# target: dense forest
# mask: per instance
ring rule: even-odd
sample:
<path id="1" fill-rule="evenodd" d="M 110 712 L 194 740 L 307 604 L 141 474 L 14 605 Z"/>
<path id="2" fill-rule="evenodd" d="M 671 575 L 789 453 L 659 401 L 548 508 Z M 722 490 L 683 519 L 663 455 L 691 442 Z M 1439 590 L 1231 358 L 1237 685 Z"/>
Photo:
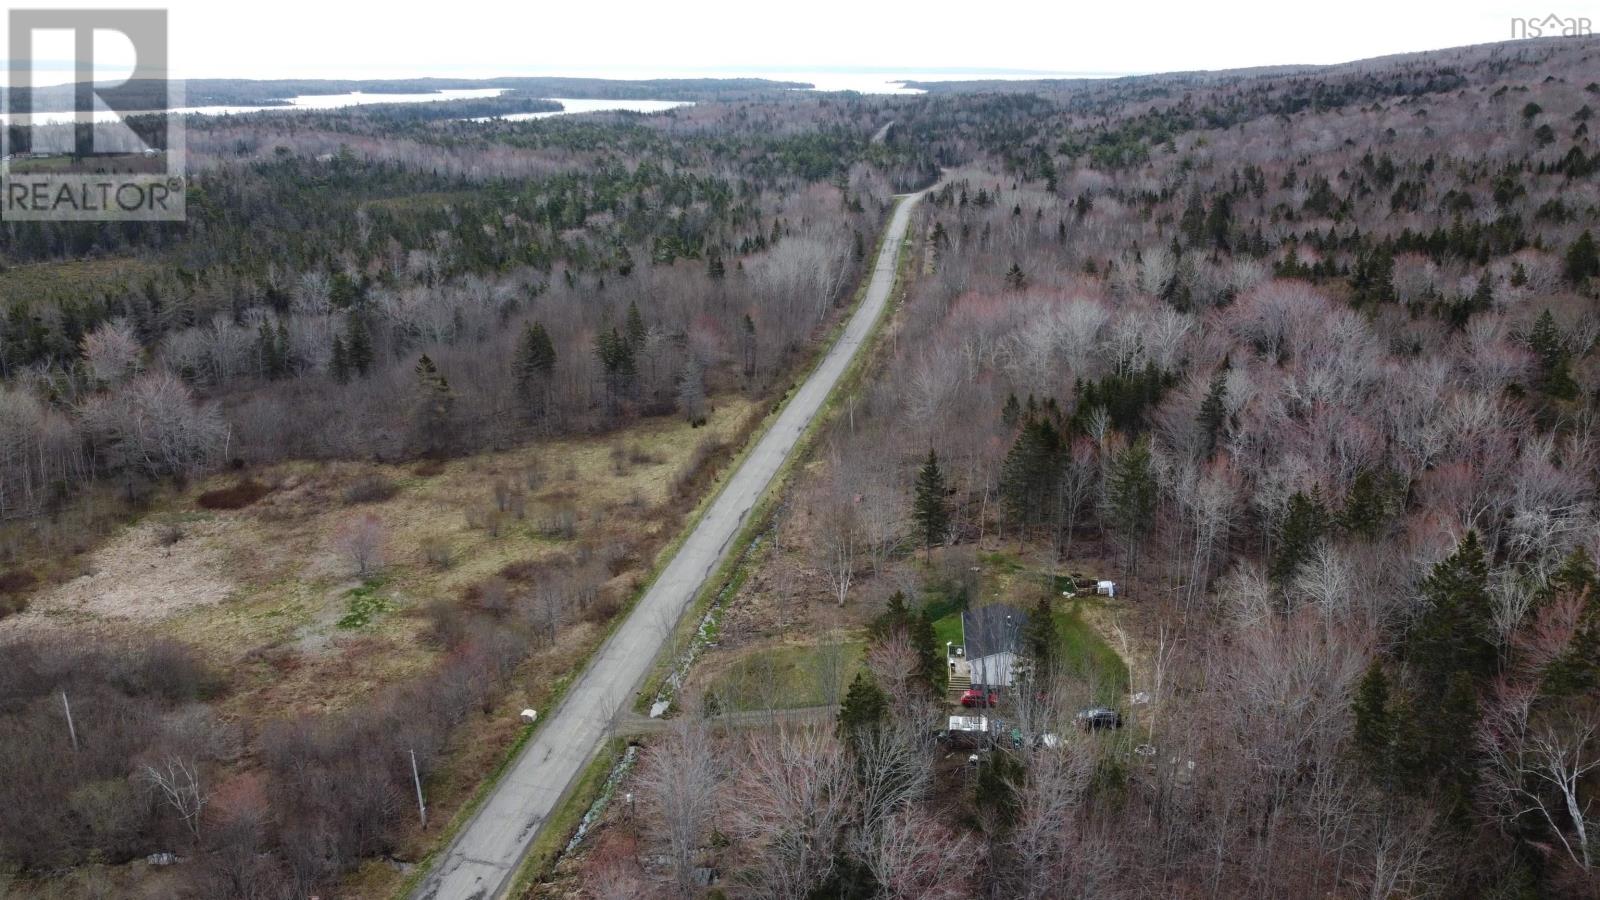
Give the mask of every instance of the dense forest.
<path id="1" fill-rule="evenodd" d="M 573 549 L 561 562 L 481 580 L 425 614 L 436 669 L 386 686 L 366 705 L 248 722 L 217 717 L 231 675 L 172 635 L 80 643 L 67 619 L 25 612 L 51 579 L 40 559 L 86 552 L 85 508 L 135 520 L 170 486 L 275 465 L 442 464 L 508 448 L 613 434 L 665 417 L 700 423 L 717 396 L 780 400 L 860 282 L 895 194 L 920 189 L 900 301 L 872 369 L 788 491 L 743 616 L 769 596 L 799 595 L 817 631 L 857 628 L 863 662 L 828 723 L 720 733 L 691 713 L 647 741 L 632 783 L 643 814 L 608 824 L 576 887 L 593 896 L 958 897 L 1596 897 L 1600 873 L 1600 148 L 1588 132 L 1600 98 L 1600 41 L 1559 38 L 1334 65 L 1061 82 L 945 83 L 914 96 L 790 93 L 744 83 L 681 86 L 697 103 L 666 112 L 472 122 L 554 93 L 531 83 L 498 100 L 287 112 L 190 120 L 187 223 L 0 225 L 0 888 L 69 884 L 62 873 L 182 847 L 181 876 L 161 888 L 193 897 L 299 898 L 334 888 L 405 843 L 415 748 L 434 775 L 469 709 L 488 707 L 532 651 L 584 616 L 618 560 Z M 1111 700 L 1128 722 L 1113 734 L 1075 727 L 1074 714 L 1105 691 L 1059 650 L 1051 579 L 1019 647 L 1018 683 L 997 701 L 1014 737 L 954 768 L 943 744 L 946 649 L 932 612 L 990 555 L 1008 553 L 1047 574 L 1096 569 L 1133 599 L 1118 613 L 1129 684 Z M 690 97 L 633 84 L 562 95 Z M 215 85 L 230 102 L 300 86 Z M 360 519 L 340 543 L 366 572 Z M 59 727 L 66 694 L 90 743 Z M 782 616 L 747 628 L 792 631 Z"/>

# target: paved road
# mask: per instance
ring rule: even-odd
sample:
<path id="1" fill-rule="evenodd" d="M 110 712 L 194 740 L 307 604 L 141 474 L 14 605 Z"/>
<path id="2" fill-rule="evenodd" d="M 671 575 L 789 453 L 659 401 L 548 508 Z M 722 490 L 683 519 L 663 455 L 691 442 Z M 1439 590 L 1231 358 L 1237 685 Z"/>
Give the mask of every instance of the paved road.
<path id="1" fill-rule="evenodd" d="M 918 194 L 900 202 L 893 214 L 865 296 L 841 336 L 749 454 L 662 573 L 600 650 L 547 722 L 543 724 L 415 892 L 419 900 L 480 900 L 504 894 L 537 830 L 557 806 L 563 792 L 591 760 L 618 711 L 629 707 L 670 632 L 704 582 L 726 557 L 735 538 L 765 490 L 858 351 L 890 297 L 902 238 Z"/>

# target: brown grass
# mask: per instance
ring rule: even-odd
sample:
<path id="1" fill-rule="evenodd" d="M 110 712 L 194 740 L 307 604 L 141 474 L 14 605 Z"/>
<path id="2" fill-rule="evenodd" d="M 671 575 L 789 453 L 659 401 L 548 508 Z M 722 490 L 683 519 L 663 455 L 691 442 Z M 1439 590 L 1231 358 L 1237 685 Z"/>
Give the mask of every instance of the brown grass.
<path id="1" fill-rule="evenodd" d="M 609 579 L 582 617 L 514 674 L 490 715 L 476 714 L 455 740 L 445 771 L 428 784 L 432 821 L 445 821 L 499 759 L 517 729 L 517 711 L 528 706 L 544 709 L 559 678 L 592 649 L 698 497 L 674 489 L 675 475 L 692 468 L 699 493 L 714 488 L 711 476 L 735 449 L 759 409 L 743 398 L 720 398 L 710 425 L 696 430 L 674 418 L 654 419 L 615 435 L 561 440 L 466 458 L 393 466 L 351 462 L 292 462 L 261 468 L 247 479 L 225 475 L 155 498 L 149 511 L 88 548 L 76 577 L 34 588 L 29 610 L 0 620 L 0 641 L 10 634 L 50 632 L 115 637 L 172 636 L 192 645 L 230 678 L 230 690 L 216 704 L 220 716 L 257 723 L 280 716 L 345 708 L 402 678 L 431 671 L 440 653 L 428 640 L 430 604 L 463 602 L 468 589 L 498 577 L 523 589 L 597 554 Z M 347 518 L 370 511 L 388 531 L 388 561 L 378 591 L 389 608 L 359 629 L 339 629 L 355 581 L 350 563 L 333 547 L 332 536 Z M 498 535 L 466 526 L 466 509 L 492 507 L 497 481 L 526 492 L 526 517 L 506 514 Z M 402 876 L 382 864 L 364 868 L 342 896 L 385 896 Z M 353 511 L 346 501 L 352 488 L 380 478 L 398 489 Z M 563 509 L 572 515 L 571 538 L 547 538 L 540 525 Z M 238 509 L 207 509 L 200 497 L 259 495 Z M 618 475 L 611 460 L 612 445 L 644 447 Z M 424 552 L 428 542 L 449 547 L 452 565 L 441 569 Z M 417 835 L 400 856 L 417 858 L 436 835 Z M 544 478 L 531 488 L 526 473 L 538 469 Z M 163 540 L 176 527 L 180 540 Z"/>

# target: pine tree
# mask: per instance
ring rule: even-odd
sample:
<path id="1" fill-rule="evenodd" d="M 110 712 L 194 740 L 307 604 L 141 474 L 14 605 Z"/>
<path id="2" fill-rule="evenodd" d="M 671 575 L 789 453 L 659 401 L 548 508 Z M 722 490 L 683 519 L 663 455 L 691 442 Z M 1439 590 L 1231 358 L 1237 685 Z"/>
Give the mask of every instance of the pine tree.
<path id="1" fill-rule="evenodd" d="M 943 541 L 949 526 L 949 513 L 946 496 L 947 490 L 943 474 L 939 466 L 935 451 L 930 449 L 926 460 L 920 471 L 915 484 L 913 514 L 925 547 L 931 556 L 931 548 Z"/>
<path id="2" fill-rule="evenodd" d="M 747 377 L 754 375 L 756 368 L 756 354 L 757 346 L 755 322 L 748 313 L 743 316 L 741 339 L 743 362 L 743 374 Z"/>
<path id="3" fill-rule="evenodd" d="M 1225 401 L 1227 380 L 1225 371 L 1219 370 L 1212 377 L 1207 394 L 1202 403 L 1197 418 L 1202 437 L 1202 453 L 1204 458 L 1209 459 L 1213 456 L 1227 416 Z"/>
<path id="4" fill-rule="evenodd" d="M 335 334 L 332 345 L 332 354 L 329 369 L 330 374 L 338 384 L 347 384 L 350 378 L 350 368 L 346 349 L 343 339 Z"/>
<path id="5" fill-rule="evenodd" d="M 1546 394 L 1556 398 L 1569 399 L 1575 396 L 1579 389 L 1569 370 L 1569 360 L 1563 337 L 1550 311 L 1546 309 L 1541 312 L 1528 336 L 1528 344 L 1540 363 L 1541 374 L 1540 387 Z"/>
<path id="6" fill-rule="evenodd" d="M 1152 522 L 1157 498 L 1157 485 L 1151 465 L 1151 455 L 1148 437 L 1140 436 L 1114 460 L 1108 475 L 1109 520 L 1125 543 L 1127 554 L 1127 569 L 1136 571 L 1139 547 Z"/>
<path id="7" fill-rule="evenodd" d="M 889 711 L 888 698 L 868 672 L 858 672 L 848 689 L 839 709 L 838 722 L 842 733 L 853 742 L 887 722 Z"/>
<path id="8" fill-rule="evenodd" d="M 374 361 L 374 352 L 369 334 L 363 317 L 357 314 L 352 314 L 349 319 L 346 344 L 347 360 L 351 371 L 363 377 L 367 375 Z"/>
<path id="9" fill-rule="evenodd" d="M 1003 405 L 1001 413 L 1003 423 L 1008 427 L 1016 427 L 1021 416 L 1021 407 L 1015 393 L 1010 393 Z"/>
<path id="10" fill-rule="evenodd" d="M 285 329 L 280 319 L 275 330 L 264 321 L 258 326 L 257 345 L 257 354 L 260 361 L 262 374 L 269 380 L 276 380 L 287 374 L 288 367 L 287 352 L 288 339 Z"/>
<path id="11" fill-rule="evenodd" d="M 613 328 L 608 331 L 601 331 L 596 337 L 595 351 L 604 369 L 608 405 L 614 406 L 618 398 L 630 391 L 637 374 L 634 358 L 634 347 Z"/>
<path id="12" fill-rule="evenodd" d="M 1008 287 L 1014 291 L 1021 291 L 1026 285 L 1027 279 L 1026 275 L 1018 263 L 1014 262 L 1005 275 L 1005 281 Z"/>
<path id="13" fill-rule="evenodd" d="M 1339 525 L 1348 533 L 1367 541 L 1373 541 L 1382 535 L 1392 514 L 1391 493 L 1381 477 L 1370 470 L 1362 469 L 1356 475 L 1339 516 Z"/>
<path id="14" fill-rule="evenodd" d="M 447 380 L 428 356 L 422 353 L 414 369 L 416 379 L 417 407 L 416 425 L 421 434 L 421 442 L 430 454 L 442 452 L 448 445 L 450 440 L 449 428 L 454 402 L 454 396 Z"/>
<path id="15" fill-rule="evenodd" d="M 1229 249 L 1229 237 L 1232 226 L 1231 200 L 1227 194 L 1221 194 L 1214 198 L 1206 220 L 1205 231 L 1214 249 L 1225 251 Z"/>
<path id="16" fill-rule="evenodd" d="M 1528 338 L 1530 346 L 1546 373 L 1552 371 L 1560 362 L 1563 355 L 1563 342 L 1550 309 L 1545 309 L 1538 316 Z"/>
<path id="17" fill-rule="evenodd" d="M 1575 286 L 1581 286 L 1587 279 L 1600 275 L 1600 252 L 1597 252 L 1596 244 L 1590 231 L 1586 229 L 1579 238 L 1575 240 L 1566 253 L 1564 270 L 1567 279 Z"/>
<path id="18" fill-rule="evenodd" d="M 635 353 L 642 349 L 647 335 L 647 329 L 636 302 L 631 300 L 627 310 L 625 326 L 627 342 L 629 350 Z"/>
<path id="19" fill-rule="evenodd" d="M 720 281 L 725 278 L 726 270 L 725 265 L 722 258 L 720 250 L 712 248 L 708 256 L 708 262 L 707 266 L 708 276 L 715 281 Z"/>
<path id="20" fill-rule="evenodd" d="M 1001 466 L 1000 487 L 1002 505 L 1020 529 L 1042 523 L 1053 508 L 1052 500 L 1059 468 L 1060 437 L 1055 428 L 1046 420 L 1030 414 L 1024 416 L 1022 428 Z"/>
<path id="21" fill-rule="evenodd" d="M 1301 566 L 1309 559 L 1329 527 L 1329 517 L 1318 486 L 1308 495 L 1298 490 L 1291 498 L 1269 567 L 1269 576 L 1280 585 L 1285 585 L 1297 574 Z"/>
<path id="22" fill-rule="evenodd" d="M 1600 687 L 1600 578 L 1589 555 L 1581 547 L 1574 550 L 1550 579 L 1539 600 L 1541 606 L 1558 596 L 1573 595 L 1581 598 L 1583 603 L 1576 629 L 1566 650 L 1547 665 L 1542 674 L 1541 695 L 1552 698 L 1590 695 Z"/>
<path id="23" fill-rule="evenodd" d="M 538 415 L 546 407 L 548 390 L 556 359 L 556 353 L 552 340 L 542 323 L 530 322 L 525 327 L 519 340 L 514 362 L 514 381 L 525 407 L 531 415 Z"/>
<path id="24" fill-rule="evenodd" d="M 1391 773 L 1391 756 L 1396 735 L 1395 724 L 1391 715 L 1389 683 L 1382 662 L 1375 660 L 1369 667 L 1358 685 L 1352 708 L 1354 722 L 1353 737 L 1356 751 L 1370 777 L 1377 781 L 1385 780 Z"/>
<path id="25" fill-rule="evenodd" d="M 1436 697 L 1443 694 L 1452 675 L 1457 672 L 1465 672 L 1476 680 L 1487 681 L 1495 672 L 1497 655 L 1491 632 L 1487 561 L 1476 532 L 1470 530 L 1455 552 L 1432 569 L 1422 588 L 1427 607 L 1413 624 L 1405 645 L 1406 659 L 1418 674 L 1424 690 Z"/>
<path id="26" fill-rule="evenodd" d="M 1051 672 L 1058 658 L 1059 638 L 1051 605 L 1047 598 L 1040 596 L 1020 632 L 1020 645 L 1027 658 L 1028 669 L 1034 676 L 1044 676 Z"/>
<path id="27" fill-rule="evenodd" d="M 1206 229 L 1206 210 L 1198 193 L 1192 193 L 1179 222 L 1179 229 L 1190 246 L 1197 246 L 1203 241 Z"/>
<path id="28" fill-rule="evenodd" d="M 1022 763 L 1007 750 L 1000 748 L 983 755 L 979 763 L 974 783 L 974 802 L 979 811 L 986 819 L 986 826 L 991 825 L 999 832 L 1006 832 L 1015 824 L 1021 811 L 1021 793 L 1026 781 L 1026 770 Z"/>

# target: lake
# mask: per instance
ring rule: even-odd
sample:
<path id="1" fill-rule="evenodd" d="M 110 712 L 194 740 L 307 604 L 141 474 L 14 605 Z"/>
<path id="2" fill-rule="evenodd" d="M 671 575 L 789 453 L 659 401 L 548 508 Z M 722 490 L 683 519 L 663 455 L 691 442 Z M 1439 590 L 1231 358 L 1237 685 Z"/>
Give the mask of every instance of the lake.
<path id="1" fill-rule="evenodd" d="M 560 111 L 526 112 L 487 117 L 477 117 L 469 120 L 474 122 L 503 121 L 523 121 L 539 119 L 560 115 L 610 111 L 628 111 L 642 113 L 653 113 L 694 104 L 690 101 L 600 99 L 548 98 L 562 104 L 564 108 Z"/>

